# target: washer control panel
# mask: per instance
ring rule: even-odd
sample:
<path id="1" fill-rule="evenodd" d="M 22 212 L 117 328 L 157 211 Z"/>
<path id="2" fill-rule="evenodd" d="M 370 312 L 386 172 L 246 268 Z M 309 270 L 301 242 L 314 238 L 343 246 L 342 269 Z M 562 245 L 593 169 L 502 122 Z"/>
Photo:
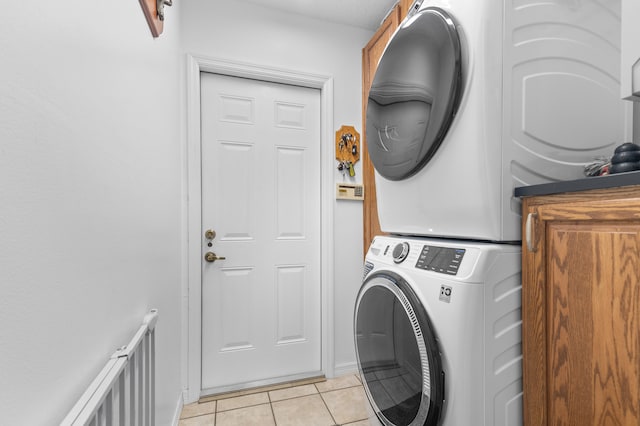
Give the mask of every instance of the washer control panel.
<path id="1" fill-rule="evenodd" d="M 425 245 L 423 247 L 415 267 L 421 269 L 451 275 L 456 275 L 460 266 L 463 257 L 465 252 L 465 249 Z"/>

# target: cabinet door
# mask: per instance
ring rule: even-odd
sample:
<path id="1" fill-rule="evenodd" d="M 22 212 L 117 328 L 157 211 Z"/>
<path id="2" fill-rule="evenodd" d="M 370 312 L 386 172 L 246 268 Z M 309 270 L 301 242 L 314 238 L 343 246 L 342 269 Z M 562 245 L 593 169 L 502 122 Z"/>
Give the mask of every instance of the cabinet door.
<path id="1" fill-rule="evenodd" d="M 377 210 L 377 202 L 374 175 L 374 168 L 368 153 L 366 131 L 366 111 L 369 92 L 379 60 L 387 44 L 400 22 L 400 9 L 398 4 L 392 11 L 362 51 L 363 91 L 362 105 L 363 117 L 362 159 L 363 175 L 363 181 L 366 191 L 363 206 L 363 242 L 365 255 L 374 236 L 382 234 L 380 227 Z"/>
<path id="2" fill-rule="evenodd" d="M 627 199 L 596 192 L 593 197 L 568 197 L 558 204 L 555 197 L 525 200 L 524 213 L 534 215 L 532 251 L 523 245 L 523 334 L 524 416 L 526 425 L 635 425 L 640 424 L 640 208 L 640 191 L 635 189 Z"/>

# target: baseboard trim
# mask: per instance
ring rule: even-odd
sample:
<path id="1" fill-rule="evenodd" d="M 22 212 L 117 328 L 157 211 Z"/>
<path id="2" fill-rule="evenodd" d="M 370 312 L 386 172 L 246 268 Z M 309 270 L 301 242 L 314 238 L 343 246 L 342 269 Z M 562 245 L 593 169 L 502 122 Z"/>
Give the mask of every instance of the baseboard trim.
<path id="1" fill-rule="evenodd" d="M 172 423 L 173 426 L 179 426 L 179 423 L 181 415 L 184 405 L 184 401 L 183 392 L 180 392 L 178 396 L 178 400 L 176 406 Z"/>
<path id="2" fill-rule="evenodd" d="M 336 365 L 334 368 L 334 377 L 338 377 L 351 374 L 358 374 L 358 370 L 357 363 L 355 362 L 351 362 L 349 363 L 345 363 Z"/>
<path id="3" fill-rule="evenodd" d="M 308 378 L 278 383 L 235 391 L 223 392 L 216 394 L 204 396 L 199 399 L 199 403 L 209 402 L 217 400 L 252 394 L 282 389 L 309 384 L 317 383 L 326 381 L 325 376 L 316 376 Z"/>

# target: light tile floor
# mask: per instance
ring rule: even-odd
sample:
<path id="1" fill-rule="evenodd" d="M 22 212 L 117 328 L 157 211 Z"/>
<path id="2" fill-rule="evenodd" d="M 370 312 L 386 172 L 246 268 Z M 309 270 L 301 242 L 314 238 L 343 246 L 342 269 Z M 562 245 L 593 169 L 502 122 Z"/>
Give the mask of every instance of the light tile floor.
<path id="1" fill-rule="evenodd" d="M 190 404 L 185 406 L 182 412 L 179 426 L 248 426 L 254 425 L 267 426 L 369 426 L 366 407 L 366 397 L 361 383 L 357 375 L 348 375 L 321 382 L 256 393 L 208 402 Z"/>

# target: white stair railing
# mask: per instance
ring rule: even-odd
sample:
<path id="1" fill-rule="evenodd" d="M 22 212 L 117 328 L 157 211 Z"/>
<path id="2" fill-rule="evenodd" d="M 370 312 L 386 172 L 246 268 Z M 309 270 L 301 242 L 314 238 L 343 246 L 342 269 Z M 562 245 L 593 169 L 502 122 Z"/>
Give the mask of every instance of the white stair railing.
<path id="1" fill-rule="evenodd" d="M 158 316 L 157 309 L 152 309 L 144 318 L 141 326 L 127 345 L 120 348 L 112 355 L 106 364 L 62 422 L 60 426 L 155 426 L 155 335 L 154 331 Z"/>

